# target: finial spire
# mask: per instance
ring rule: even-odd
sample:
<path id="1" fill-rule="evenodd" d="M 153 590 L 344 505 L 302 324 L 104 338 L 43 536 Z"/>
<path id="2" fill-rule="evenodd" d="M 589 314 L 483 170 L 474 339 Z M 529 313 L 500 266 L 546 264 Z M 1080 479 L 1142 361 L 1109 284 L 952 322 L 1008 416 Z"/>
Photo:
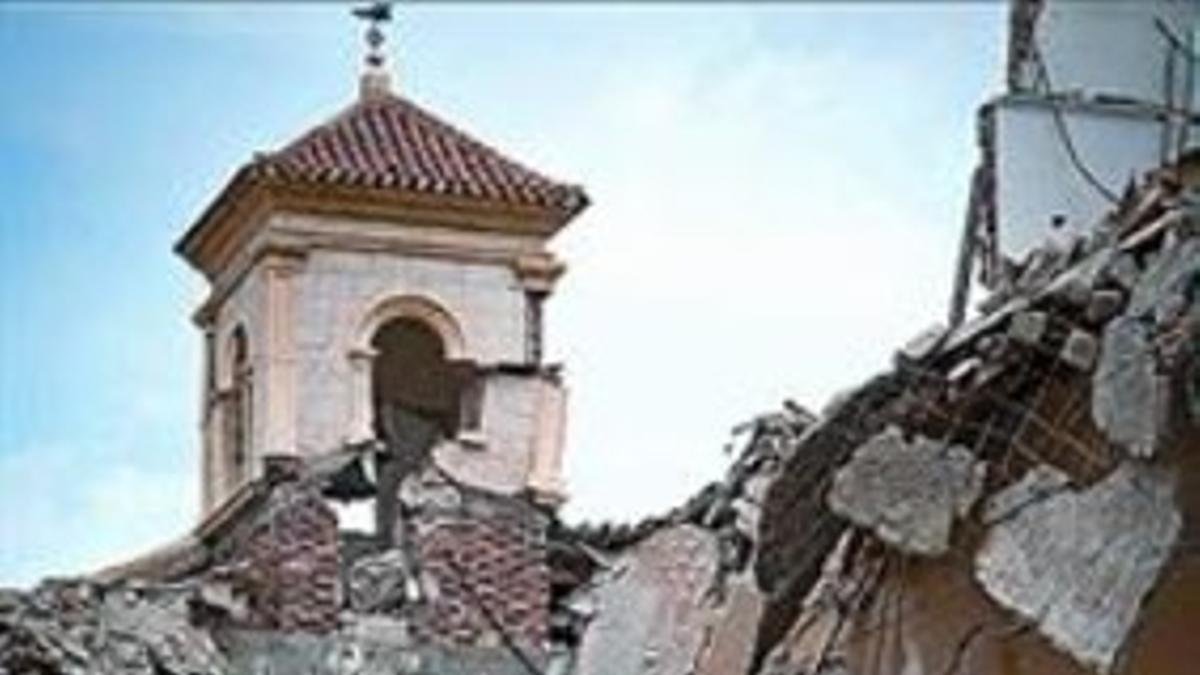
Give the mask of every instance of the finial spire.
<path id="1" fill-rule="evenodd" d="M 392 20 L 391 1 L 383 0 L 351 9 L 353 16 L 368 23 L 365 35 L 365 41 L 367 45 L 367 51 L 364 59 L 365 67 L 360 79 L 360 97 L 364 99 L 375 98 L 387 95 L 390 91 L 390 79 L 385 64 L 386 60 L 383 45 L 385 41 L 385 35 L 381 25 Z"/>

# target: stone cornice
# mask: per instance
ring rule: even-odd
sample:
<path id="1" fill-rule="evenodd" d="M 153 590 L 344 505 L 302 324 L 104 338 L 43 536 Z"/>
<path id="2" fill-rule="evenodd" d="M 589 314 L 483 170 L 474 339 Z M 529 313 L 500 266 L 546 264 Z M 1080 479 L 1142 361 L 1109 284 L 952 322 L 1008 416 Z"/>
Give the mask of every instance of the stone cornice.
<path id="1" fill-rule="evenodd" d="M 202 327 L 213 320 L 215 310 L 260 262 L 287 266 L 290 271 L 299 270 L 311 251 L 324 250 L 366 253 L 389 253 L 402 256 L 441 259 L 463 263 L 508 266 L 518 274 L 522 284 L 530 290 L 548 292 L 566 267 L 541 247 L 544 240 L 535 235 L 516 235 L 510 232 L 451 230 L 428 222 L 396 223 L 379 220 L 359 220 L 353 223 L 303 212 L 281 212 L 274 214 L 247 240 L 241 244 L 242 248 L 225 266 L 213 281 L 210 295 L 193 316 L 193 322 Z"/>
<path id="2" fill-rule="evenodd" d="M 566 265 L 545 250 L 534 253 L 524 254 L 515 259 L 511 264 L 522 285 L 528 292 L 548 294 L 552 291 L 556 282 L 566 270 Z"/>
<path id="3" fill-rule="evenodd" d="M 446 195 L 432 195 L 403 190 L 315 184 L 299 184 L 254 177 L 241 170 L 176 245 L 175 250 L 212 281 L 221 276 L 238 252 L 272 214 L 286 212 L 342 217 L 349 219 L 420 223 L 451 230 L 508 234 L 550 238 L 572 218 L 550 209 L 506 204 Z"/>

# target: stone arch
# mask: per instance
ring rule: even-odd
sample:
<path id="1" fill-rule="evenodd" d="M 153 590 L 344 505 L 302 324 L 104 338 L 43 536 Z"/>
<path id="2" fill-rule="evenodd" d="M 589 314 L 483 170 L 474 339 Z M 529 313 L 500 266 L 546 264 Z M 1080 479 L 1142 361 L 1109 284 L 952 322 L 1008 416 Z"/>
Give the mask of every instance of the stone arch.
<path id="1" fill-rule="evenodd" d="M 218 335 L 216 340 L 215 385 L 218 391 L 228 390 L 232 386 L 240 368 L 248 368 L 252 360 L 250 337 L 246 322 L 240 318 L 233 321 L 222 335 Z"/>
<path id="2" fill-rule="evenodd" d="M 345 437 L 351 443 L 369 440 L 375 437 L 373 426 L 372 364 L 377 352 L 372 343 L 382 327 L 398 320 L 412 320 L 425 326 L 440 339 L 445 360 L 457 363 L 467 363 L 473 358 L 459 323 L 450 312 L 434 300 L 424 296 L 409 294 L 388 294 L 368 304 L 354 325 L 348 346 L 347 357 L 350 362 L 351 379 L 348 428 Z"/>
<path id="3" fill-rule="evenodd" d="M 350 352 L 368 353 L 372 351 L 371 342 L 378 331 L 386 324 L 398 319 L 412 319 L 423 323 L 440 337 L 445 350 L 446 358 L 453 361 L 469 360 L 469 352 L 462 329 L 453 315 L 440 304 L 424 296 L 402 294 L 388 296 L 373 302 L 359 321 L 351 343 Z"/>
<path id="4" fill-rule="evenodd" d="M 252 451 L 253 409 L 254 388 L 251 363 L 250 342 L 244 324 L 239 323 L 232 328 L 226 337 L 222 349 L 222 359 L 224 367 L 224 384 L 221 394 L 220 463 L 224 490 L 227 495 L 248 477 Z"/>

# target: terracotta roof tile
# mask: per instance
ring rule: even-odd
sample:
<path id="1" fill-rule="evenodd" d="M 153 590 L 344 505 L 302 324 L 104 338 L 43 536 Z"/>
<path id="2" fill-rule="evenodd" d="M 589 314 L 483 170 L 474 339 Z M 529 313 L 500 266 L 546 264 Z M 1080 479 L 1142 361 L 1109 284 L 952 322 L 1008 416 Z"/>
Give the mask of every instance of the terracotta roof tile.
<path id="1" fill-rule="evenodd" d="M 570 217 L 586 206 L 588 200 L 582 188 L 555 181 L 507 157 L 409 101 L 396 96 L 386 95 L 361 100 L 336 117 L 278 151 L 258 156 L 248 167 L 251 176 L 276 178 L 291 182 L 330 183 L 448 195 L 504 204 L 551 209 Z"/>

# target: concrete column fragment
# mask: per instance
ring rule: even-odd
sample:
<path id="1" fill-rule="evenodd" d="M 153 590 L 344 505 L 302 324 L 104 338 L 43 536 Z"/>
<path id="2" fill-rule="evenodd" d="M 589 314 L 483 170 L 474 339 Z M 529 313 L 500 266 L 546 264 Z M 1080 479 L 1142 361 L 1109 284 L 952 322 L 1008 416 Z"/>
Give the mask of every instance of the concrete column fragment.
<path id="1" fill-rule="evenodd" d="M 966 514 L 980 496 L 986 467 L 964 448 L 919 436 L 911 442 L 904 439 L 899 429 L 890 427 L 857 449 L 850 461 L 835 474 L 828 501 L 833 511 L 860 526 L 870 529 L 884 541 L 912 553 L 937 557 L 948 551 L 953 518 Z"/>

